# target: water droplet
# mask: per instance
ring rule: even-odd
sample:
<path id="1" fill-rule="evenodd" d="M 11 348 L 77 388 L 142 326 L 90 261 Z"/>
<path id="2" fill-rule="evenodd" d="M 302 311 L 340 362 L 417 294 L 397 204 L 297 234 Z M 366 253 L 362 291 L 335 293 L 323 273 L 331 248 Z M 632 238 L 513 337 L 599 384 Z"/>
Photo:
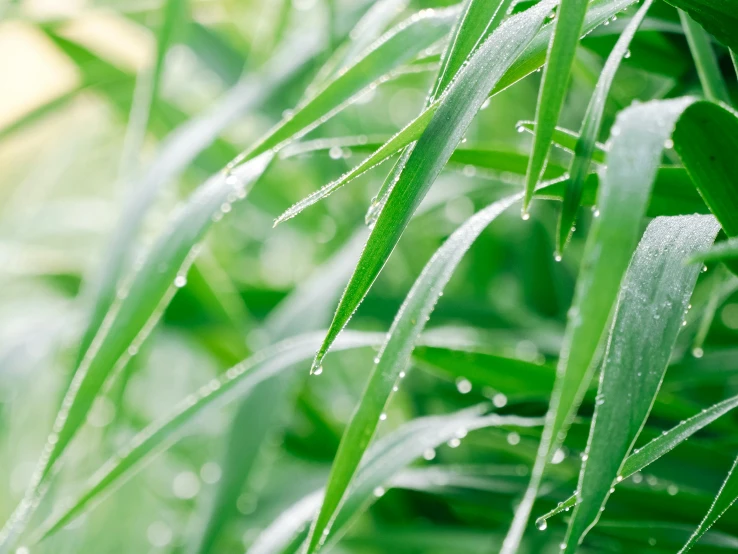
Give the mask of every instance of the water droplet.
<path id="1" fill-rule="evenodd" d="M 530 218 L 530 213 L 526 211 L 523 211 L 521 214 L 521 219 L 525 221 L 528 221 Z"/>
<path id="2" fill-rule="evenodd" d="M 386 413 L 381 413 L 383 414 L 380 414 L 379 418 L 381 421 L 385 421 L 387 418 L 387 417 Z"/>
<path id="3" fill-rule="evenodd" d="M 186 277 L 181 275 L 180 275 L 175 278 L 174 283 L 175 287 L 180 288 L 184 287 L 186 285 L 187 281 Z"/>
<path id="4" fill-rule="evenodd" d="M 664 144 L 664 147 L 667 149 L 672 149 L 674 146 L 674 141 L 671 139 L 667 139 Z"/>
<path id="5" fill-rule="evenodd" d="M 703 349 L 699 347 L 695 347 L 692 351 L 692 353 L 693 357 L 698 358 L 702 358 L 704 354 L 704 353 Z"/>
<path id="6" fill-rule="evenodd" d="M 539 520 L 536 525 L 539 531 L 545 531 L 547 528 L 547 524 L 546 520 Z"/>
<path id="7" fill-rule="evenodd" d="M 458 378 L 456 381 L 456 386 L 459 393 L 463 394 L 467 394 L 472 390 L 472 386 L 471 382 L 464 378 Z"/>
<path id="8" fill-rule="evenodd" d="M 343 154 L 342 150 L 340 146 L 334 146 L 330 148 L 329 153 L 330 158 L 336 160 L 341 158 Z"/>
<path id="9" fill-rule="evenodd" d="M 406 373 L 403 371 L 402 370 L 399 374 L 399 378 L 402 379 L 406 376 Z"/>
<path id="10" fill-rule="evenodd" d="M 587 461 L 588 459 L 588 455 L 587 453 L 583 453 L 581 456 L 582 461 Z"/>
<path id="11" fill-rule="evenodd" d="M 624 53 L 624 58 L 628 59 L 630 58 L 632 54 L 630 50 L 627 50 L 625 54 Z"/>
<path id="12" fill-rule="evenodd" d="M 378 498 L 383 496 L 385 494 L 385 490 L 383 487 L 379 486 L 375 488 L 374 488 L 373 492 L 374 496 Z"/>
<path id="13" fill-rule="evenodd" d="M 672 484 L 667 487 L 667 493 L 672 496 L 674 496 L 678 494 L 679 490 L 678 486 L 674 484 Z"/>
<path id="14" fill-rule="evenodd" d="M 493 396 L 492 401 L 495 407 L 500 408 L 504 407 L 507 403 L 508 401 L 507 396 L 501 393 L 498 393 Z"/>
<path id="15" fill-rule="evenodd" d="M 447 442 L 447 445 L 451 448 L 456 448 L 460 445 L 461 441 L 457 438 L 453 438 Z"/>
<path id="16" fill-rule="evenodd" d="M 554 257 L 554 260 L 557 262 L 561 262 L 562 260 L 562 255 L 558 253 L 556 253 Z"/>
<path id="17" fill-rule="evenodd" d="M 430 448 L 424 451 L 423 455 L 424 459 L 429 461 L 434 459 L 436 457 L 436 453 L 434 449 Z"/>
<path id="18" fill-rule="evenodd" d="M 509 444 L 514 446 L 520 443 L 520 436 L 517 432 L 512 432 L 507 435 L 507 441 Z"/>
<path id="19" fill-rule="evenodd" d="M 558 448 L 554 453 L 551 459 L 551 464 L 555 465 L 559 464 L 565 459 L 566 455 L 565 451 L 561 448 Z"/>
<path id="20" fill-rule="evenodd" d="M 321 375 L 323 371 L 323 369 L 322 365 L 321 365 L 313 371 L 313 374 L 316 375 Z"/>

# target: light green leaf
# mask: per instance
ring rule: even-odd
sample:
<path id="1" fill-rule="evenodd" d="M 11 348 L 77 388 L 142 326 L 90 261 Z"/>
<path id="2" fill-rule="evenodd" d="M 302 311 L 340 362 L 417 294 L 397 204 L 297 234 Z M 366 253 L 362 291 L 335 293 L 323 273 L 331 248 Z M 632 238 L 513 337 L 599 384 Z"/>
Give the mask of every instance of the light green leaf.
<path id="1" fill-rule="evenodd" d="M 577 489 L 578 504 L 570 521 L 565 542 L 565 554 L 575 552 L 585 535 L 597 522 L 612 486 L 619 474 L 622 465 L 645 423 L 661 384 L 701 268 L 684 262 L 694 252 L 712 243 L 720 227 L 712 216 L 684 216 L 669 218 L 657 218 L 648 226 L 624 279 L 602 368 L 594 415 Z"/>
<path id="2" fill-rule="evenodd" d="M 313 370 L 318 367 L 334 339 L 344 327 L 364 297 L 386 262 L 417 207 L 461 140 L 472 119 L 487 97 L 491 89 L 535 35 L 556 0 L 547 0 L 542 3 L 505 21 L 476 52 L 468 64 L 439 101 L 438 109 L 413 151 L 376 224 L 338 307 L 325 341 L 316 355 Z"/>
<path id="3" fill-rule="evenodd" d="M 582 195 L 585 179 L 589 172 L 598 137 L 601 129 L 605 106 L 616 73 L 623 59 L 629 51 L 630 43 L 652 4 L 652 0 L 646 0 L 624 30 L 609 56 L 606 62 L 586 111 L 575 148 L 575 155 L 570 168 L 568 181 L 558 225 L 556 249 L 559 254 L 563 253 L 566 244 L 571 236 Z M 555 136 L 551 138 L 555 143 Z"/>
<path id="4" fill-rule="evenodd" d="M 381 415 L 398 381 L 404 378 L 413 348 L 446 284 L 463 256 L 486 226 L 520 197 L 512 197 L 493 204 L 470 219 L 449 238 L 428 263 L 406 298 L 388 333 L 387 339 L 377 359 L 359 404 L 343 436 L 333 463 L 326 490 L 325 500 L 310 532 L 308 553 L 315 551 L 327 537 L 324 530 L 329 529 L 380 420 Z"/>
<path id="5" fill-rule="evenodd" d="M 619 474 L 625 479 L 640 471 L 669 452 L 688 439 L 697 432 L 728 412 L 738 407 L 738 396 L 734 396 L 718 403 L 690 418 L 684 421 L 664 434 L 657 437 L 641 448 L 634 451 L 625 461 Z M 577 495 L 572 495 L 553 510 L 538 518 L 536 523 L 539 529 L 545 527 L 546 520 L 553 516 L 563 512 L 577 504 Z"/>
<path id="6" fill-rule="evenodd" d="M 187 271 L 197 253 L 197 245 L 215 219 L 220 219 L 233 203 L 246 195 L 248 189 L 262 173 L 271 159 L 271 154 L 266 154 L 237 167 L 230 174 L 220 173 L 212 177 L 194 192 L 186 205 L 173 216 L 168 227 L 151 249 L 139 269 L 118 293 L 118 299 L 110 309 L 88 351 L 76 371 L 65 397 L 35 472 L 24 497 L 17 509 L 0 533 L 0 552 L 6 551 L 37 505 L 47 479 L 71 441 L 84 423 L 88 412 L 101 388 L 116 366 L 123 363 L 133 355 L 161 316 L 162 312 L 178 288 L 185 284 Z"/>
<path id="7" fill-rule="evenodd" d="M 546 58 L 536 111 L 536 130 L 526 181 L 523 208 L 524 214 L 527 210 L 535 189 L 540 179 L 548 157 L 554 131 L 559 118 L 568 86 L 575 54 L 588 5 L 587 0 L 561 0 L 553 26 L 553 30 Z"/>
<path id="8" fill-rule="evenodd" d="M 708 262 L 732 260 L 738 260 L 738 237 L 734 237 L 717 244 L 709 250 L 695 255 L 689 260 L 690 263 L 703 262 Z"/>
<path id="9" fill-rule="evenodd" d="M 199 391 L 182 400 L 170 415 L 157 422 L 151 424 L 143 430 L 93 475 L 83 491 L 71 504 L 42 524 L 35 534 L 38 541 L 49 536 L 78 517 L 108 495 L 117 487 L 137 473 L 143 466 L 178 440 L 187 426 L 208 409 L 224 404 L 252 391 L 261 384 L 279 377 L 296 364 L 310 358 L 322 335 L 317 332 L 286 339 L 263 350 L 225 372 L 222 376 L 202 386 Z M 343 335 L 336 347 L 342 350 L 378 345 L 383 338 L 381 334 L 351 332 Z"/>

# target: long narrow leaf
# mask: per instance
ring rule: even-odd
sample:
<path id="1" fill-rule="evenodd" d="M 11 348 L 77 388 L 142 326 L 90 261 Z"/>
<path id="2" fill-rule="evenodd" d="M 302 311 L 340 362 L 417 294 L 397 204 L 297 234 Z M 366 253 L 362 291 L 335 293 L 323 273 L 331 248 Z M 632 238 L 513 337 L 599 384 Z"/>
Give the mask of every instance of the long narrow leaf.
<path id="1" fill-rule="evenodd" d="M 713 242 L 719 227 L 713 216 L 685 216 L 673 218 L 657 218 L 648 226 L 624 279 L 606 354 L 603 363 L 594 416 L 577 489 L 578 504 L 572 517 L 564 543 L 566 554 L 576 551 L 585 534 L 597 521 L 622 465 L 645 423 L 661 384 L 701 267 L 684 263 L 693 252 L 704 248 Z"/>

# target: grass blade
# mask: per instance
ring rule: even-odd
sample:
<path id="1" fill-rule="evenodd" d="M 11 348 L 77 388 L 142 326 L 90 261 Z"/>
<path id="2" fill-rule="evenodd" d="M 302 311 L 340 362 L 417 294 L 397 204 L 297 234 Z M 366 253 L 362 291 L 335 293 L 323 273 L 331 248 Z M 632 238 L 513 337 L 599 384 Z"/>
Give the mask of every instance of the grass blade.
<path id="1" fill-rule="evenodd" d="M 738 37 L 734 31 L 738 26 L 738 11 L 734 0 L 667 0 L 668 3 L 684 11 L 712 35 L 730 49 L 734 50 L 738 49 Z"/>
<path id="2" fill-rule="evenodd" d="M 246 195 L 247 189 L 262 173 L 271 159 L 271 155 L 265 154 L 236 168 L 228 175 L 221 173 L 214 176 L 195 191 L 184 208 L 173 216 L 168 228 L 153 246 L 141 267 L 119 293 L 119 300 L 113 304 L 83 360 L 75 373 L 27 491 L 16 512 L 8 521 L 0 534 L 0 552 L 5 552 L 36 506 L 44 484 L 63 453 L 84 422 L 93 401 L 116 365 L 124 362 L 132 356 L 153 327 L 176 290 L 185 284 L 187 270 L 197 254 L 196 246 L 212 223 L 230 209 L 230 204 Z"/>
<path id="3" fill-rule="evenodd" d="M 230 401 L 237 397 L 247 393 L 266 381 L 277 377 L 294 365 L 310 358 L 321 337 L 321 333 L 312 333 L 285 340 L 257 353 L 229 370 L 219 378 L 205 385 L 197 392 L 181 401 L 169 416 L 150 425 L 142 431 L 94 474 L 82 493 L 65 509 L 42 524 L 35 534 L 38 541 L 49 536 L 78 517 L 135 474 L 147 463 L 177 440 L 188 425 L 206 410 Z M 378 345 L 383 337 L 378 333 L 346 333 L 336 345 L 340 350 Z"/>
<path id="4" fill-rule="evenodd" d="M 558 121 L 568 86 L 575 54 L 588 5 L 587 0 L 561 0 L 555 19 L 542 79 L 537 106 L 536 121 L 536 132 L 525 187 L 525 195 L 522 212 L 526 213 L 534 191 L 540 179 L 548 157 L 554 130 Z"/>
<path id="5" fill-rule="evenodd" d="M 508 19 L 478 50 L 440 102 L 439 108 L 415 147 L 401 176 L 391 193 L 386 207 L 380 215 L 338 307 L 325 341 L 319 350 L 313 364 L 313 369 L 319 367 L 330 345 L 346 324 L 376 278 L 395 246 L 417 207 L 461 140 L 472 119 L 487 97 L 491 89 L 535 35 L 552 7 L 554 0 L 547 0 L 527 11 Z"/>
<path id="6" fill-rule="evenodd" d="M 589 171 L 596 145 L 596 141 L 601 129 L 605 106 L 616 73 L 623 59 L 629 51 L 630 43 L 652 4 L 652 0 L 647 0 L 630 21 L 615 45 L 605 64 L 586 112 L 575 148 L 575 155 L 569 172 L 570 176 L 564 197 L 558 227 L 556 249 L 560 256 L 571 236 L 581 199 L 585 179 Z"/>
<path id="7" fill-rule="evenodd" d="M 392 73 L 408 63 L 447 34 L 457 14 L 455 7 L 441 10 L 430 10 L 418 12 L 383 35 L 365 55 L 328 82 L 320 91 L 289 113 L 270 131 L 254 145 L 237 157 L 233 163 L 239 163 L 269 150 L 278 151 L 290 142 L 303 136 L 329 119 L 362 96 L 365 92 L 392 77 Z"/>
<path id="8" fill-rule="evenodd" d="M 738 396 L 734 396 L 714 405 L 681 423 L 664 434 L 657 437 L 638 450 L 633 451 L 623 464 L 620 475 L 625 479 L 640 471 L 669 452 L 688 439 L 694 434 L 730 411 L 738 407 Z M 563 512 L 577 504 L 577 495 L 573 495 L 552 510 L 539 518 L 536 523 L 539 528 L 545 528 L 546 519 Z"/>
<path id="9" fill-rule="evenodd" d="M 600 384 L 591 428 L 577 489 L 578 503 L 567 530 L 565 554 L 575 552 L 586 534 L 597 522 L 622 465 L 645 423 L 661 384 L 701 268 L 684 262 L 695 251 L 704 248 L 713 242 L 720 227 L 712 216 L 685 216 L 673 218 L 657 218 L 649 225 L 634 256 L 623 283 L 606 354 L 602 366 Z"/>
<path id="10" fill-rule="evenodd" d="M 738 458 L 731 468 L 715 499 L 708 512 L 697 528 L 680 551 L 679 554 L 689 551 L 712 526 L 735 502 L 738 498 L 738 471 L 735 470 L 738 466 Z"/>
<path id="11" fill-rule="evenodd" d="M 307 207 L 316 203 L 355 178 L 381 163 L 419 138 L 440 105 L 437 99 L 403 129 L 394 136 L 372 155 L 337 180 L 325 186 L 290 208 L 276 220 L 277 224 L 294 217 Z M 505 73 L 491 92 L 491 96 L 498 94 L 540 68 L 544 63 L 546 50 L 551 31 L 551 25 L 545 25 L 528 47 Z M 606 22 L 612 17 L 636 0 L 595 0 L 590 6 L 586 15 L 582 33 L 586 34 Z M 598 161 L 598 155 L 596 150 L 594 161 Z M 612 26 L 604 28 L 609 30 Z"/>
<path id="12" fill-rule="evenodd" d="M 688 261 L 691 263 L 704 262 L 711 262 L 731 260 L 738 260 L 738 237 L 734 237 L 717 244 L 709 250 L 695 255 Z"/>
<path id="13" fill-rule="evenodd" d="M 475 430 L 493 426 L 536 426 L 542 423 L 540 419 L 511 416 L 482 415 L 483 410 L 478 406 L 452 414 L 419 418 L 405 424 L 378 442 L 369 450 L 356 476 L 355 484 L 349 491 L 332 528 L 332 535 L 329 541 L 333 544 L 361 510 L 375 498 L 374 491 L 387 484 L 395 474 L 430 449 L 434 449 L 451 439 Z M 325 492 L 321 489 L 305 497 L 286 511 L 261 533 L 249 550 L 247 554 L 274 554 L 281 553 L 313 515 Z"/>
<path id="14" fill-rule="evenodd" d="M 428 263 L 409 293 L 390 330 L 385 344 L 376 360 L 361 400 L 343 436 L 336 455 L 326 489 L 325 500 L 310 532 L 308 553 L 315 551 L 327 537 L 324 530 L 329 529 L 378 424 L 381 414 L 399 379 L 403 378 L 408 366 L 414 345 L 444 288 L 464 254 L 487 225 L 503 211 L 516 201 L 519 197 L 512 197 L 493 204 L 473 217 L 450 237 Z"/>
<path id="15" fill-rule="evenodd" d="M 712 48 L 710 38 L 706 31 L 687 14 L 683 10 L 679 10 L 679 14 L 689 46 L 705 96 L 709 100 L 715 102 L 722 102 L 730 106 L 730 98 L 718 64 L 718 61 Z"/>
<path id="16" fill-rule="evenodd" d="M 599 217 L 595 218 L 585 248 L 582 265 L 569 315 L 564 342 L 559 361 L 556 384 L 549 408 L 547 423 L 532 472 L 529 488 L 517 510 L 510 530 L 503 546 L 502 554 L 511 554 L 516 552 L 529 518 L 549 457 L 563 441 L 570 423 L 588 386 L 597 363 L 601 339 L 617 296 L 620 283 L 637 243 L 640 225 L 643 218 L 666 140 L 671 136 L 675 125 L 684 110 L 693 103 L 694 99 L 678 99 L 664 102 L 651 102 L 629 108 L 621 113 L 612 129 L 612 142 L 598 195 Z"/>

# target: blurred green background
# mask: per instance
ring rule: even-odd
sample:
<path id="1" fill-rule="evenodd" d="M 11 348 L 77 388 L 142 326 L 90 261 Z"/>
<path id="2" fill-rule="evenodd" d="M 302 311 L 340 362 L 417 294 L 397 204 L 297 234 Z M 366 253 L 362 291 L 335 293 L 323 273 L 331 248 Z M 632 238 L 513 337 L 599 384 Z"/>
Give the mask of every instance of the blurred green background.
<path id="1" fill-rule="evenodd" d="M 189 138 L 180 148 L 193 147 L 196 157 L 155 192 L 130 266 L 156 238 L 181 200 L 294 107 L 333 49 L 344 41 L 372 2 L 353 0 L 191 0 L 174 19 L 158 89 L 143 127 L 136 127 L 134 97 L 145 92 L 156 57 L 166 7 L 159 1 L 32 0 L 5 4 L 0 27 L 0 520 L 5 520 L 23 495 L 71 375 L 114 231 L 124 224 L 124 208 L 180 132 L 199 124 L 203 149 Z M 273 339 L 325 328 L 364 242 L 364 215 L 392 162 L 376 168 L 293 220 L 273 228 L 271 222 L 292 204 L 331 181 L 363 159 L 361 148 L 335 147 L 323 152 L 284 154 L 270 166 L 250 195 L 209 231 L 196 264 L 159 323 L 95 405 L 36 519 L 73 496 L 88 476 L 144 426 L 167 415 L 178 401 Z M 361 393 L 376 351 L 366 349 L 330 354 L 320 376 L 308 377 L 309 362 L 299 365 L 288 394 L 272 411 L 239 413 L 240 400 L 206 411 L 179 441 L 92 510 L 43 543 L 31 547 L 31 552 L 190 552 L 199 542 L 226 474 L 249 430 L 266 429 L 257 462 L 243 484 L 237 479 L 223 489 L 232 492 L 209 552 L 242 552 L 289 506 L 323 484 L 343 429 Z M 557 206 L 539 201 L 527 222 L 513 209 L 491 225 L 460 264 L 428 327 L 471 334 L 497 356 L 541 365 L 541 388 L 514 374 L 492 386 L 466 364 L 495 364 L 476 355 L 421 346 L 416 353 L 416 366 L 391 404 L 381 435 L 418 416 L 447 413 L 491 399 L 500 413 L 543 416 L 590 213 L 584 214 L 562 263 L 552 258 Z M 409 487 L 390 490 L 358 521 L 336 552 L 491 552 L 505 531 L 537 447 L 539 431 L 487 429 L 426 456 L 418 466 L 461 466 L 478 480 L 419 491 Z M 654 477 L 626 483 L 610 502 L 609 517 L 593 534 L 593 552 L 675 551 L 707 507 L 736 451 L 734 415 L 648 469 Z M 472 166 L 454 166 L 443 172 L 350 327 L 385 333 L 416 276 L 444 239 L 476 210 L 520 188 L 520 175 L 486 173 Z M 712 283 L 709 271 L 698 284 L 693 315 L 681 338 L 674 377 L 666 383 L 644 436 L 651 436 L 736 391 L 738 300 L 732 280 L 720 300 L 702 358 L 693 357 L 691 347 Z M 675 96 L 698 90 L 699 83 L 674 9 L 657 1 L 616 79 L 606 113 L 606 131 L 616 112 L 632 100 Z M 385 82 L 308 135 L 307 139 L 342 137 L 387 138 L 419 113 L 434 72 L 420 70 Z M 530 140 L 515 125 L 534 116 L 539 77 L 537 73 L 497 96 L 474 120 L 466 145 L 526 153 Z M 582 41 L 561 125 L 576 130 L 616 34 L 597 31 Z M 544 500 L 550 507 L 572 492 L 592 408 L 590 398 L 559 462 Z M 564 530 L 552 522 L 549 531 L 526 545 L 530 552 L 556 551 Z M 401 2 L 392 22 L 442 1 Z M 738 512 L 732 510 L 715 529 L 738 536 Z M 738 538 L 721 542 L 718 546 L 702 545 L 694 551 L 719 552 L 738 549 Z M 672 527 L 638 527 L 644 516 Z M 556 150 L 554 159 L 566 164 L 569 154 Z M 693 383 L 695 368 L 704 368 L 703 379 Z"/>

